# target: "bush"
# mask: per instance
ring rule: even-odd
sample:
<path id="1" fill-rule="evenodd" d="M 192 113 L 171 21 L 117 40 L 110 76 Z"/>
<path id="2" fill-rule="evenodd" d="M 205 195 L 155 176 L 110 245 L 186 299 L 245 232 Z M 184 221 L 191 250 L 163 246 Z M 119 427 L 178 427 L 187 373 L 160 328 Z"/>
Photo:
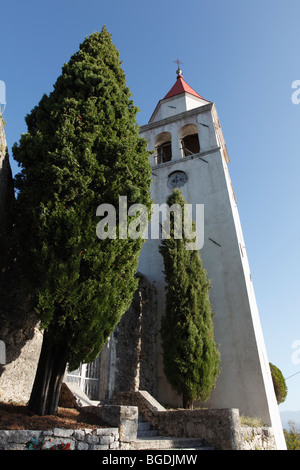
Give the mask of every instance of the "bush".
<path id="1" fill-rule="evenodd" d="M 270 365 L 271 372 L 274 388 L 277 401 L 278 404 L 282 403 L 285 401 L 287 394 L 287 388 L 285 380 L 282 373 L 277 367 L 270 363 L 269 365 Z"/>
<path id="2" fill-rule="evenodd" d="M 300 434 L 299 429 L 296 428 L 296 424 L 292 421 L 289 421 L 290 430 L 288 432 L 285 428 L 284 430 L 284 434 L 286 442 L 287 448 L 287 450 L 300 450 Z"/>

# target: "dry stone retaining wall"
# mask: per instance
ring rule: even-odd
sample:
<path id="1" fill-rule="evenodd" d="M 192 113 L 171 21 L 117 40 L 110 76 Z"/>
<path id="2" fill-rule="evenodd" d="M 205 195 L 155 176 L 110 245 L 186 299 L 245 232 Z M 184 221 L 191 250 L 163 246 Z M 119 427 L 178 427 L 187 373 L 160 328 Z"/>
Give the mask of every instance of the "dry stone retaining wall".
<path id="1" fill-rule="evenodd" d="M 242 436 L 242 450 L 276 450 L 275 438 L 271 427 L 250 427 L 246 426 L 241 428 Z"/>
<path id="2" fill-rule="evenodd" d="M 6 216 L 6 206 L 8 202 L 9 193 L 13 187 L 11 185 L 12 181 L 11 170 L 10 166 L 4 129 L 4 121 L 0 113 L 0 219 L 1 225 L 5 222 Z"/>
<path id="3" fill-rule="evenodd" d="M 118 428 L 99 428 L 95 430 L 89 429 L 82 429 L 76 430 L 59 428 L 55 428 L 52 430 L 47 431 L 25 430 L 0 430 L 0 450 L 26 450 L 25 444 L 32 439 L 37 439 L 45 442 L 43 448 L 45 450 L 49 449 L 53 446 L 57 445 L 70 443 L 70 450 L 120 450 L 119 433 Z"/>
<path id="4" fill-rule="evenodd" d="M 71 429 L 55 428 L 52 430 L 43 431 L 33 430 L 0 430 L 0 450 L 26 450 L 25 444 L 32 439 L 37 439 L 45 442 L 43 449 L 50 449 L 53 445 L 70 444 L 70 450 L 121 450 L 130 448 L 130 442 L 136 439 L 137 435 L 138 415 L 138 409 L 134 406 L 127 406 L 109 405 L 107 406 L 92 406 L 84 407 L 85 410 L 95 414 L 100 417 L 107 424 L 108 428 L 98 428 L 94 430 L 88 428 L 76 430 Z"/>
<path id="5" fill-rule="evenodd" d="M 5 345 L 6 364 L 0 364 L 0 400 L 4 401 L 27 402 L 30 396 L 42 342 L 42 334 L 37 325 L 38 321 L 34 314 L 30 313 L 27 307 L 27 303 L 19 288 L 19 280 L 14 268 L 13 255 L 9 254 L 9 228 L 13 221 L 11 208 L 14 198 L 13 182 L 6 142 L 3 119 L 0 114 L 0 238 L 1 260 L 4 263 L 0 271 L 0 339 Z"/>

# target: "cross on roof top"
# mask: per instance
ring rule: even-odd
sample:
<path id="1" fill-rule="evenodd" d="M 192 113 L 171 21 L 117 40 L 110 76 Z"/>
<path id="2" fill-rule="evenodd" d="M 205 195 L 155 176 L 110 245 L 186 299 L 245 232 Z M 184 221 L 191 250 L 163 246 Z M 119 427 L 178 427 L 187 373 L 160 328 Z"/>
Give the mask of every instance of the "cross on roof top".
<path id="1" fill-rule="evenodd" d="M 180 68 L 180 64 L 184 65 L 183 64 L 178 58 L 177 60 L 172 62 L 177 63 L 178 67 L 177 72 L 175 72 L 179 75 L 182 75 L 182 70 Z"/>

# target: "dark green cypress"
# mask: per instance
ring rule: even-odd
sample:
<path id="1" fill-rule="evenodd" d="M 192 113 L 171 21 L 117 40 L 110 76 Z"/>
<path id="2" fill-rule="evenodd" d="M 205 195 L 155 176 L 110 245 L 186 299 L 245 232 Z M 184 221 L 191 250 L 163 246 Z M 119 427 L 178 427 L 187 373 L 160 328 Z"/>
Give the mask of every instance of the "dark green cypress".
<path id="1" fill-rule="evenodd" d="M 163 351 L 164 368 L 167 379 L 173 388 L 182 398 L 184 408 L 190 408 L 195 400 L 207 401 L 214 387 L 219 373 L 220 357 L 218 349 L 214 339 L 214 332 L 211 307 L 209 297 L 210 283 L 207 279 L 206 272 L 203 267 L 199 251 L 186 249 L 186 243 L 190 241 L 184 237 L 184 222 L 183 226 L 183 237 L 178 239 L 174 238 L 174 219 L 171 212 L 171 227 L 169 239 L 163 239 L 160 249 L 164 262 L 164 269 L 166 284 L 166 311 L 163 317 L 161 330 Z M 180 204 L 183 214 L 185 201 L 180 190 L 176 189 L 166 202 L 170 207 L 174 204 Z"/>
<path id="2" fill-rule="evenodd" d="M 127 196 L 128 204 L 141 203 L 150 209 L 151 170 L 145 141 L 140 139 L 136 118 L 137 109 L 133 103 L 119 59 L 119 54 L 104 26 L 101 33 L 94 33 L 85 39 L 78 50 L 64 66 L 49 96 L 44 95 L 40 102 L 26 118 L 28 130 L 13 148 L 14 156 L 21 166 L 21 172 L 14 178 L 18 193 L 15 232 L 18 260 L 26 292 L 30 295 L 32 307 L 40 318 L 44 334 L 43 345 L 29 406 L 32 411 L 41 414 L 56 413 L 61 383 L 66 364 L 73 370 L 82 362 L 90 362 L 95 359 L 124 312 L 128 309 L 137 285 L 135 277 L 142 239 L 99 239 L 96 235 L 97 222 L 96 209 L 102 203 L 112 204 L 118 210 L 118 196 Z"/>

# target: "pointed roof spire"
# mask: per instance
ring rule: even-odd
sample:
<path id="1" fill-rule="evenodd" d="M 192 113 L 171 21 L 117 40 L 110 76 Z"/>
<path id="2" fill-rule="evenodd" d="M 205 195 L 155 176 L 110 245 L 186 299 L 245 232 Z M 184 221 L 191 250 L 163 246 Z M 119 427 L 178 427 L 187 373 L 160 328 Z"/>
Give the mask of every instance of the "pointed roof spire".
<path id="1" fill-rule="evenodd" d="M 155 109 L 150 118 L 149 123 L 157 121 L 194 108 L 205 105 L 212 102 L 205 99 L 201 96 L 186 83 L 182 76 L 182 71 L 180 67 L 181 62 L 178 60 L 174 62 L 178 64 L 177 72 L 177 79 L 175 83 L 168 93 L 166 94 L 164 98 L 159 101 Z M 170 102 L 166 101 L 169 98 L 174 98 L 174 100 L 170 100 L 177 106 L 169 106 Z M 189 99 L 192 95 L 197 99 Z M 169 111 L 172 107 L 172 112 Z"/>
<path id="2" fill-rule="evenodd" d="M 177 73 L 177 79 L 175 83 L 168 93 L 167 93 L 163 99 L 165 99 L 178 95 L 182 93 L 188 93 L 199 98 L 204 99 L 194 90 L 187 84 L 183 78 L 182 74 L 182 70 L 181 70 L 179 65 L 183 63 L 178 60 L 174 61 L 178 66 L 176 73 Z"/>

